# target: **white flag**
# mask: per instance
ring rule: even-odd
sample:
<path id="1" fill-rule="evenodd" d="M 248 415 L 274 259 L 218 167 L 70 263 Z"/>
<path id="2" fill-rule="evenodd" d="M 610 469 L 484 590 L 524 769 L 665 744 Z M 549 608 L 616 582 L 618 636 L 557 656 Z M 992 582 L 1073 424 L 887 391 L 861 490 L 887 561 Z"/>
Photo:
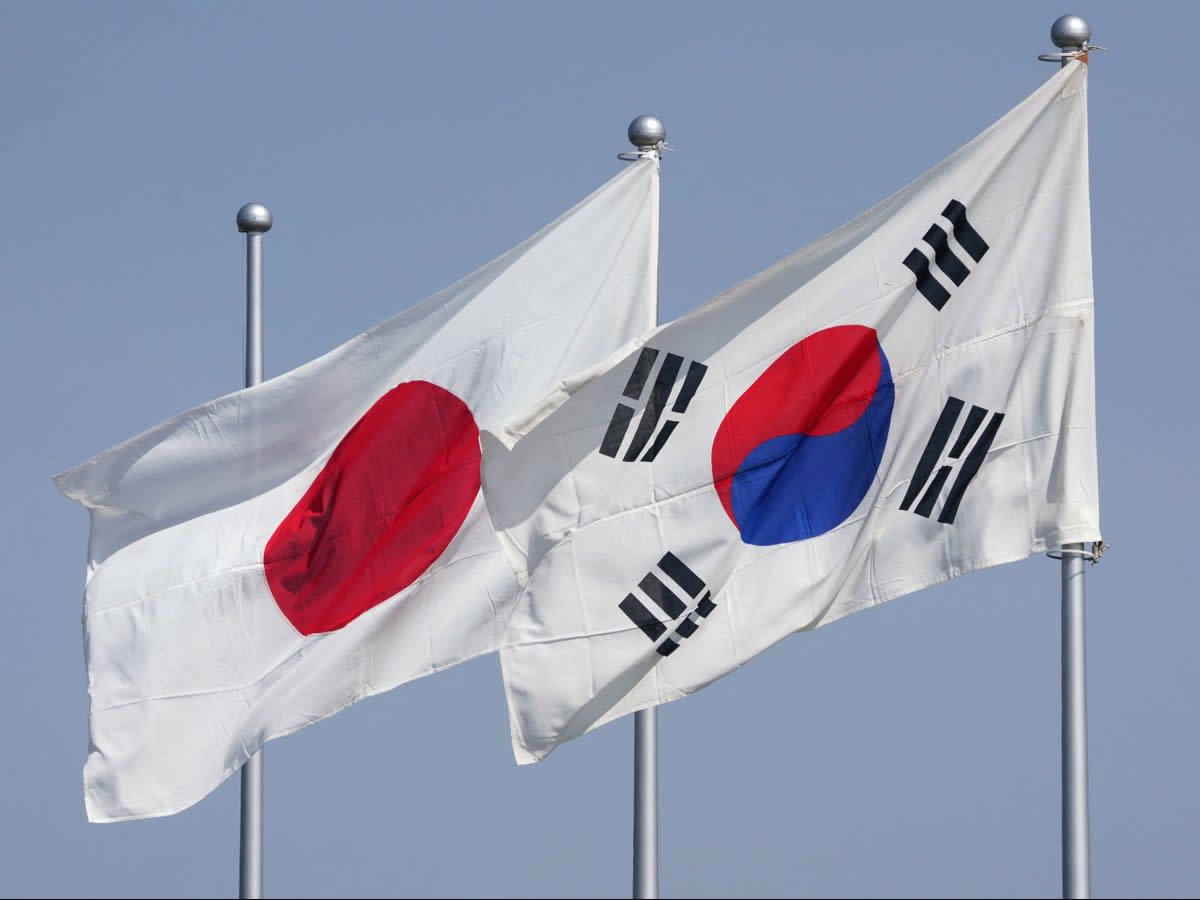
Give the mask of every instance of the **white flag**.
<path id="1" fill-rule="evenodd" d="M 86 809 L 92 822 L 172 814 L 200 800 L 268 740 L 317 722 L 358 700 L 495 649 L 519 587 L 487 519 L 480 493 L 479 429 L 494 427 L 578 371 L 602 361 L 653 324 L 658 232 L 658 163 L 639 160 L 541 232 L 446 290 L 297 370 L 190 410 L 54 479 L 63 492 L 89 508 L 92 522 L 85 604 L 86 655 L 91 703 L 91 751 L 84 768 Z"/>
<path id="2" fill-rule="evenodd" d="M 1073 62 L 978 138 L 876 208 L 683 318 L 648 335 L 638 348 L 605 373 L 579 384 L 564 404 L 556 398 L 484 441 L 484 496 L 526 589 L 504 638 L 501 654 L 516 756 L 523 763 L 539 760 L 559 744 L 619 715 L 685 696 L 729 672 L 784 637 L 961 574 L 1072 542 L 1099 540 L 1094 418 L 1092 297 L 1086 146 L 1086 65 Z"/>

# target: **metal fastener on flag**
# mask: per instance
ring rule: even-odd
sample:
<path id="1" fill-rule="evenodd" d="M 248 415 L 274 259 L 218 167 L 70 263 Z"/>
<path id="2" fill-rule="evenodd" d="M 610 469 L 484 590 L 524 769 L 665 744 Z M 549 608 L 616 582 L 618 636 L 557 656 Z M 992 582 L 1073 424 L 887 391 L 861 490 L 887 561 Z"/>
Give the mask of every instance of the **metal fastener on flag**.
<path id="1" fill-rule="evenodd" d="M 1093 543 L 1090 549 L 1070 549 L 1066 547 L 1056 550 L 1047 551 L 1046 556 L 1055 560 L 1061 560 L 1069 556 L 1078 556 L 1090 562 L 1094 565 L 1100 561 L 1103 555 L 1112 545 L 1101 540 Z"/>

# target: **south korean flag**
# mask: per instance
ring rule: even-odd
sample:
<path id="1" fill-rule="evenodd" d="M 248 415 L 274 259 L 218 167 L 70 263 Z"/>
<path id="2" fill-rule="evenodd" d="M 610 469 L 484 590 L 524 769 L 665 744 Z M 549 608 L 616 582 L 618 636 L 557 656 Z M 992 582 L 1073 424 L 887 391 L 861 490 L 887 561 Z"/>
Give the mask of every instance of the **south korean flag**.
<path id="1" fill-rule="evenodd" d="M 501 656 L 517 761 L 536 762 L 561 743 L 620 715 L 684 696 L 728 673 L 782 638 L 955 576 L 1069 543 L 1099 540 L 1092 349 L 1092 298 L 1086 146 L 1086 64 L 1076 60 L 973 141 L 875 208 L 680 319 L 645 336 L 631 353 L 527 417 L 532 425 L 485 442 L 483 485 L 492 521 L 525 588 L 502 641 Z"/>

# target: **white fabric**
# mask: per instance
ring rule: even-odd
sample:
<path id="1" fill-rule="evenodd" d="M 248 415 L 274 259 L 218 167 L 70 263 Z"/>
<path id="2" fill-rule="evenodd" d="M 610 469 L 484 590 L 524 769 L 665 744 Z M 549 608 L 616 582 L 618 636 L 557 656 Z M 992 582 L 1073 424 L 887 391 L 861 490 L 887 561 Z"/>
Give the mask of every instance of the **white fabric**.
<path id="1" fill-rule="evenodd" d="M 684 317 L 646 336 L 638 343 L 706 364 L 708 373 L 670 440 L 652 462 L 624 462 L 597 452 L 639 354 L 635 349 L 608 372 L 574 386 L 570 399 L 553 398 L 484 440 L 484 492 L 492 518 L 526 587 L 500 648 L 516 758 L 521 764 L 539 760 L 560 743 L 623 714 L 685 696 L 735 668 L 784 637 L 981 567 L 1017 560 L 1066 542 L 1099 540 L 1094 420 L 1092 296 L 1086 145 L 1086 65 L 1073 62 L 987 131 L 913 183 L 862 216 Z M 821 329 L 853 323 L 875 329 L 895 380 L 894 409 L 881 463 L 862 500 L 839 526 L 811 538 L 761 547 L 744 542 L 713 488 L 712 448 L 716 431 L 732 405 L 786 349 Z M 934 425 L 950 396 L 1005 416 L 952 524 L 899 508 Z M 670 656 L 663 656 L 617 605 L 630 592 L 662 622 L 679 624 L 637 592 L 637 584 L 669 550 L 704 580 L 716 607 Z M 940 311 L 918 291 L 904 259 L 927 232 L 951 199 L 959 200 L 991 249 L 976 263 L 953 237 L 950 249 L 972 269 L 961 287 L 936 274 L 953 296 Z"/>
<path id="2" fill-rule="evenodd" d="M 268 740 L 313 724 L 358 700 L 495 649 L 519 588 L 477 497 L 456 537 L 418 581 L 338 630 L 303 637 L 281 613 L 264 580 L 263 548 L 281 520 L 298 502 L 348 430 L 381 396 L 404 381 L 424 380 L 450 390 L 466 403 L 480 427 L 495 426 L 581 370 L 602 360 L 653 325 L 658 231 L 658 169 L 654 161 L 637 161 L 541 232 L 459 282 L 327 354 L 289 373 L 190 410 L 54 479 L 64 493 L 89 508 L 92 522 L 85 602 L 85 649 L 91 705 L 91 749 L 83 771 L 88 819 L 110 821 L 174 813 L 200 800 Z"/>

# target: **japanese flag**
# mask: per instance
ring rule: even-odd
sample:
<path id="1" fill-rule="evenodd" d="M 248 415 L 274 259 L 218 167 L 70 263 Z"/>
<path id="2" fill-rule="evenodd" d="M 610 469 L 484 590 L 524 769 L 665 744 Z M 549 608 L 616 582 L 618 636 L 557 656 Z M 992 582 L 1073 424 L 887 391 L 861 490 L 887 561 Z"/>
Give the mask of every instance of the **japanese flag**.
<path id="1" fill-rule="evenodd" d="M 485 514 L 480 488 L 480 429 L 494 427 L 580 370 L 601 361 L 652 324 L 657 272 L 658 162 L 641 159 L 536 235 L 456 284 L 297 370 L 183 413 L 55 478 L 60 489 L 92 514 L 84 617 L 92 747 L 84 768 L 86 809 L 91 821 L 109 821 L 175 813 L 202 798 L 269 739 L 297 731 L 363 698 L 495 649 L 519 588 Z"/>

